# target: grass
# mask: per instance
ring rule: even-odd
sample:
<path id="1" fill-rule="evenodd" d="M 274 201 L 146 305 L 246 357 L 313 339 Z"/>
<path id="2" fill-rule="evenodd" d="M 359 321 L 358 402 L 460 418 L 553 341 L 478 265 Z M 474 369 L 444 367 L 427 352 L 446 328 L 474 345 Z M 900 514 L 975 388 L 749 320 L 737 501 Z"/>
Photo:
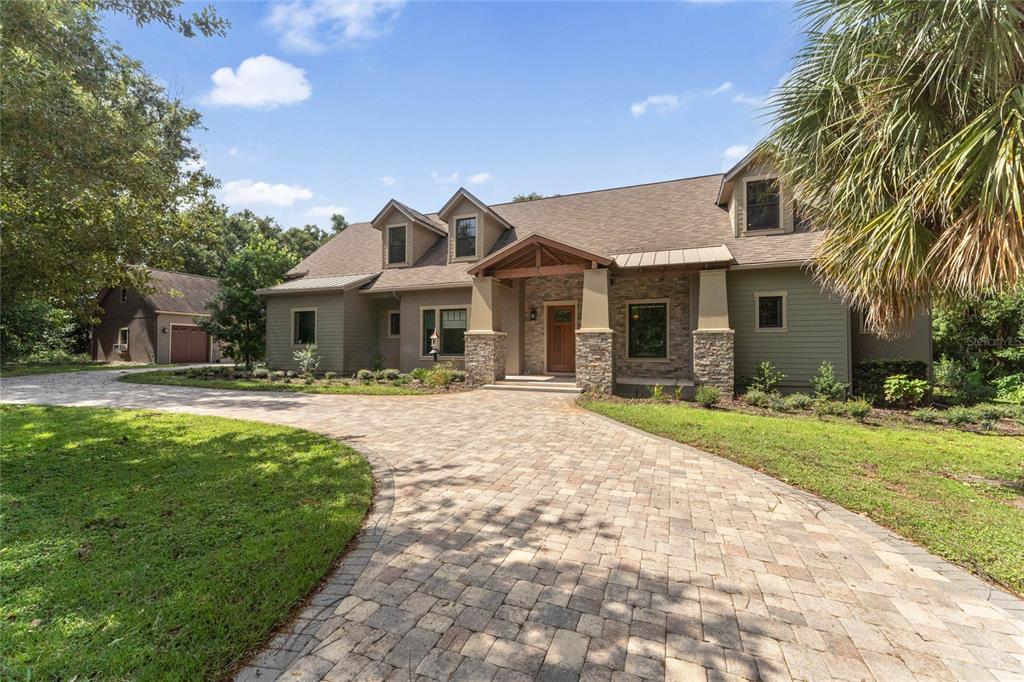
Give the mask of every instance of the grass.
<path id="1" fill-rule="evenodd" d="M 89 361 L 84 362 L 32 363 L 14 363 L 0 367 L 0 378 L 59 373 L 104 370 L 125 369 L 133 369 L 160 366 L 156 364 L 134 363 L 106 363 Z"/>
<path id="2" fill-rule="evenodd" d="M 219 379 L 190 377 L 178 372 L 165 370 L 125 375 L 119 380 L 133 383 L 219 389 L 335 394 L 374 395 L 416 395 L 424 393 L 412 387 L 381 384 L 365 384 L 357 383 L 347 384 L 337 381 L 326 383 L 285 383 L 281 380 L 271 381 L 264 379 Z"/>
<path id="3" fill-rule="evenodd" d="M 300 430 L 229 419 L 107 409 L 3 406 L 0 457 L 4 475 L 0 529 L 0 651 L 0 679 L 210 679 L 224 676 L 317 584 L 358 529 L 370 502 L 372 485 L 369 466 L 355 451 L 328 438 Z"/>
<path id="4" fill-rule="evenodd" d="M 817 494 L 888 527 L 932 551 L 1020 594 L 1024 593 L 1024 439 L 924 427 L 874 427 L 846 421 L 828 421 L 799 416 L 771 417 L 689 407 L 603 400 L 581 400 L 582 407 L 646 431 L 715 453 Z"/>

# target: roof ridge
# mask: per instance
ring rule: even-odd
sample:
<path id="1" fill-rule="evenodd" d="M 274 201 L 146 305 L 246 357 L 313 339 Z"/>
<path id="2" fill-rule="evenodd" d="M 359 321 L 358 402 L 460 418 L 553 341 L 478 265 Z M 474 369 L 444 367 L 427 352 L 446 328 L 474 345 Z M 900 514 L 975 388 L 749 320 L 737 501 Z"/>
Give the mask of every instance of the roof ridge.
<path id="1" fill-rule="evenodd" d="M 171 274 L 185 275 L 193 277 L 197 277 L 219 281 L 216 277 L 191 273 L 170 270 L 148 266 L 143 266 L 148 270 L 168 273 Z"/>
<path id="2" fill-rule="evenodd" d="M 722 172 L 714 173 L 643 183 L 638 183 L 630 185 L 575 192 L 564 194 L 554 195 L 531 200 L 518 202 L 512 201 L 493 204 L 488 204 L 491 208 L 499 206 L 505 206 L 523 203 L 531 203 L 574 196 L 627 189 L 691 180 L 724 175 Z"/>

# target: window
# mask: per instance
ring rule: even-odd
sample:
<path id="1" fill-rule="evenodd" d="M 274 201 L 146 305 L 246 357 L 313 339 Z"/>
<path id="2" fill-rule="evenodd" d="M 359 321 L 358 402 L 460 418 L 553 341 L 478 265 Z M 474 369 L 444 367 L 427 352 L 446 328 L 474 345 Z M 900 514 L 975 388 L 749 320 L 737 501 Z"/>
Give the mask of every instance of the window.
<path id="1" fill-rule="evenodd" d="M 668 301 L 645 301 L 627 304 L 627 321 L 628 357 L 632 359 L 668 359 Z"/>
<path id="2" fill-rule="evenodd" d="M 476 242 L 477 226 L 475 217 L 457 218 L 456 220 L 455 230 L 456 234 L 455 258 L 472 257 L 476 256 Z"/>
<path id="3" fill-rule="evenodd" d="M 388 336 L 392 338 L 400 336 L 401 325 L 400 322 L 400 311 L 389 311 L 388 316 Z"/>
<path id="4" fill-rule="evenodd" d="M 406 262 L 406 226 L 388 227 L 388 264 L 400 264 Z"/>
<path id="5" fill-rule="evenodd" d="M 129 348 L 130 332 L 129 328 L 120 328 L 118 332 L 118 338 L 115 350 L 127 351 Z"/>
<path id="6" fill-rule="evenodd" d="M 746 227 L 747 231 L 777 229 L 781 227 L 780 216 L 780 202 L 778 181 L 773 179 L 746 182 Z"/>
<path id="7" fill-rule="evenodd" d="M 121 288 L 120 293 L 120 297 L 121 303 L 127 303 L 128 299 L 128 293 L 126 288 Z"/>
<path id="8" fill-rule="evenodd" d="M 293 313 L 293 343 L 297 345 L 316 344 L 316 310 L 295 310 Z"/>
<path id="9" fill-rule="evenodd" d="M 782 292 L 755 293 L 756 307 L 756 330 L 786 330 L 786 294 Z"/>
<path id="10" fill-rule="evenodd" d="M 441 356 L 463 356 L 465 352 L 465 335 L 468 325 L 468 308 L 424 308 L 421 313 L 421 355 L 425 357 L 430 355 L 431 347 L 431 337 L 436 328 L 439 339 L 439 348 Z"/>

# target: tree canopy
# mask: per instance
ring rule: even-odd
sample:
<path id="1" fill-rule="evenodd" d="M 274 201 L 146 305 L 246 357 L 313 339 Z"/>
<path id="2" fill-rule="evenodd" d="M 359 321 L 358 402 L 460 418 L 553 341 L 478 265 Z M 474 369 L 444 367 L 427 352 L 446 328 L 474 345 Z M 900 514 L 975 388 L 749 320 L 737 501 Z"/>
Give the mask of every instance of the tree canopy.
<path id="1" fill-rule="evenodd" d="M 525 202 L 545 198 L 544 196 L 536 192 L 531 192 L 528 194 L 519 194 L 515 195 L 512 199 L 513 203 Z"/>
<path id="2" fill-rule="evenodd" d="M 806 23 L 807 43 L 774 100 L 776 125 L 764 148 L 776 156 L 804 215 L 815 225 L 829 228 L 816 254 L 819 276 L 851 304 L 867 310 L 871 329 L 887 336 L 906 326 L 912 315 L 933 300 L 969 298 L 987 291 L 1006 291 L 1024 279 L 1024 3 L 1020 0 L 924 2 L 910 0 L 803 0 L 799 6 Z"/>

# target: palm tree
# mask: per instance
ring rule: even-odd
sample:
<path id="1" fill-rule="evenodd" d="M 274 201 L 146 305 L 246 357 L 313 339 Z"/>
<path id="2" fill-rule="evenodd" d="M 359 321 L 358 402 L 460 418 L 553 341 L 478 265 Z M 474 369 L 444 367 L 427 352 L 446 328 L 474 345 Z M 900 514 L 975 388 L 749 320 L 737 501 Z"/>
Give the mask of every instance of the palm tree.
<path id="1" fill-rule="evenodd" d="M 1024 281 L 1024 0 L 804 0 L 798 4 L 808 40 L 773 100 L 775 127 L 765 146 L 776 158 L 804 214 L 815 225 L 829 227 L 816 252 L 818 277 L 852 304 L 868 311 L 868 323 L 876 332 L 890 336 L 905 327 L 913 313 L 932 301 L 974 295 L 987 290 L 1007 290 Z"/>

